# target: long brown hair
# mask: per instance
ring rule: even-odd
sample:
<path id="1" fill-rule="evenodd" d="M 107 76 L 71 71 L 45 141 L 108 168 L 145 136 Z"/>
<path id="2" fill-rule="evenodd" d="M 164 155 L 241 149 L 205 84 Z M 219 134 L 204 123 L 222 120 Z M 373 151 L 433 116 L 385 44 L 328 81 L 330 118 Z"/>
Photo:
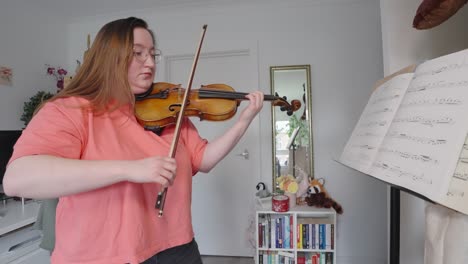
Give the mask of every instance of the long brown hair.
<path id="1" fill-rule="evenodd" d="M 128 68 L 133 56 L 133 32 L 135 28 L 143 28 L 149 31 L 155 45 L 155 38 L 153 32 L 149 29 L 147 24 L 144 20 L 133 17 L 116 20 L 108 23 L 101 28 L 87 54 L 80 68 L 67 87 L 66 87 L 50 100 L 67 97 L 76 96 L 87 99 L 90 103 L 91 110 L 96 114 L 111 111 L 121 106 L 128 104 L 133 105 L 135 100 L 134 94 L 132 93 L 128 79 Z"/>

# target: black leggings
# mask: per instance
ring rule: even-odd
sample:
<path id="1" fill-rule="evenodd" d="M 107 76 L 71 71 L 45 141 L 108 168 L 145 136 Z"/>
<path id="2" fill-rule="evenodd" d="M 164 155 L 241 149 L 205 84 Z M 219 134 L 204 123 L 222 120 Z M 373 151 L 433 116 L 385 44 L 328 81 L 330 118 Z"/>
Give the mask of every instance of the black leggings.
<path id="1" fill-rule="evenodd" d="M 158 253 L 140 264 L 202 264 L 201 256 L 195 239 L 187 244 L 182 245 L 171 248 Z"/>

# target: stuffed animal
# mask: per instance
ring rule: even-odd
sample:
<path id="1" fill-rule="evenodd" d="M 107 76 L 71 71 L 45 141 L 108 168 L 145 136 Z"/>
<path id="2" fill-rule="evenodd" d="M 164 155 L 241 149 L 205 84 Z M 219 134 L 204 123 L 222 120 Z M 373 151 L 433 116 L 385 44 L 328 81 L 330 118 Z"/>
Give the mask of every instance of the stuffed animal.
<path id="1" fill-rule="evenodd" d="M 259 182 L 256 187 L 257 192 L 256 195 L 257 197 L 262 198 L 268 197 L 270 196 L 270 192 L 268 190 L 266 186 L 263 182 Z"/>
<path id="2" fill-rule="evenodd" d="M 321 208 L 329 208 L 333 207 L 338 214 L 342 214 L 343 212 L 341 205 L 331 198 L 327 192 L 323 185 L 324 185 L 325 180 L 322 178 L 318 179 L 314 179 L 310 181 L 309 186 L 308 193 L 305 200 L 309 206 L 315 206 Z"/>

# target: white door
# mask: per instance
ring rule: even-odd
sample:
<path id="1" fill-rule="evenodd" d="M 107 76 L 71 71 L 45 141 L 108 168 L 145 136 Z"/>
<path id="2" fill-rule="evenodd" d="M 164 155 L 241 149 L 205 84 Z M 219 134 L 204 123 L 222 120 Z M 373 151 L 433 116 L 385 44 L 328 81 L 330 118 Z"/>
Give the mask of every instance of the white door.
<path id="1" fill-rule="evenodd" d="M 256 190 L 255 186 L 260 174 L 260 160 L 259 121 L 258 116 L 252 123 L 245 135 L 228 156 L 223 160 L 209 174 L 199 173 L 193 179 L 192 215 L 195 234 L 202 255 L 249 256 L 253 256 L 254 251 L 249 239 L 252 234 L 248 230 Z M 252 50 L 239 50 L 232 51 L 201 54 L 195 74 L 192 89 L 199 88 L 201 84 L 223 83 L 231 86 L 238 92 L 247 92 L 258 90 L 258 77 L 256 55 Z M 172 83 L 181 83 L 185 88 L 192 65 L 193 56 L 181 56 L 166 56 L 166 79 Z M 247 105 L 249 101 L 243 101 L 238 109 L 237 113 L 231 120 L 219 122 L 199 121 L 197 117 L 191 118 L 201 135 L 209 140 L 215 138 L 223 133 L 238 119 L 240 111 Z M 263 110 L 268 109 L 266 104 Z"/>

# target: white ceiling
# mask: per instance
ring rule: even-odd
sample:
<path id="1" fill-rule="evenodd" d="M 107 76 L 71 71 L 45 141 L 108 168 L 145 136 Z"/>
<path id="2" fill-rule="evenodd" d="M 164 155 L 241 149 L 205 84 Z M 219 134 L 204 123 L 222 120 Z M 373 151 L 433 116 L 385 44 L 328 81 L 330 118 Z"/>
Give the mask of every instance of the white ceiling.
<path id="1" fill-rule="evenodd" d="M 11 12 L 26 14 L 30 14 L 52 16 L 72 20 L 76 18 L 100 15 L 100 14 L 119 13 L 126 10 L 142 10 L 150 8 L 165 7 L 180 7 L 203 4 L 216 4 L 229 3 L 234 4 L 242 2 L 253 2 L 261 0 L 179 0 L 0 0 L 0 14 L 11 14 Z"/>
<path id="2" fill-rule="evenodd" d="M 263 2 L 271 4 L 271 2 L 278 2 L 287 3 L 298 2 L 337 3 L 367 1 L 380 1 L 378 0 L 0 0 L 0 15 L 15 15 L 20 14 L 24 15 L 45 16 L 72 20 L 85 17 L 103 14 L 118 13 L 128 10 L 139 10 L 161 8 L 185 8 L 197 5 L 214 5 L 227 4 L 234 5 L 244 3 Z"/>

